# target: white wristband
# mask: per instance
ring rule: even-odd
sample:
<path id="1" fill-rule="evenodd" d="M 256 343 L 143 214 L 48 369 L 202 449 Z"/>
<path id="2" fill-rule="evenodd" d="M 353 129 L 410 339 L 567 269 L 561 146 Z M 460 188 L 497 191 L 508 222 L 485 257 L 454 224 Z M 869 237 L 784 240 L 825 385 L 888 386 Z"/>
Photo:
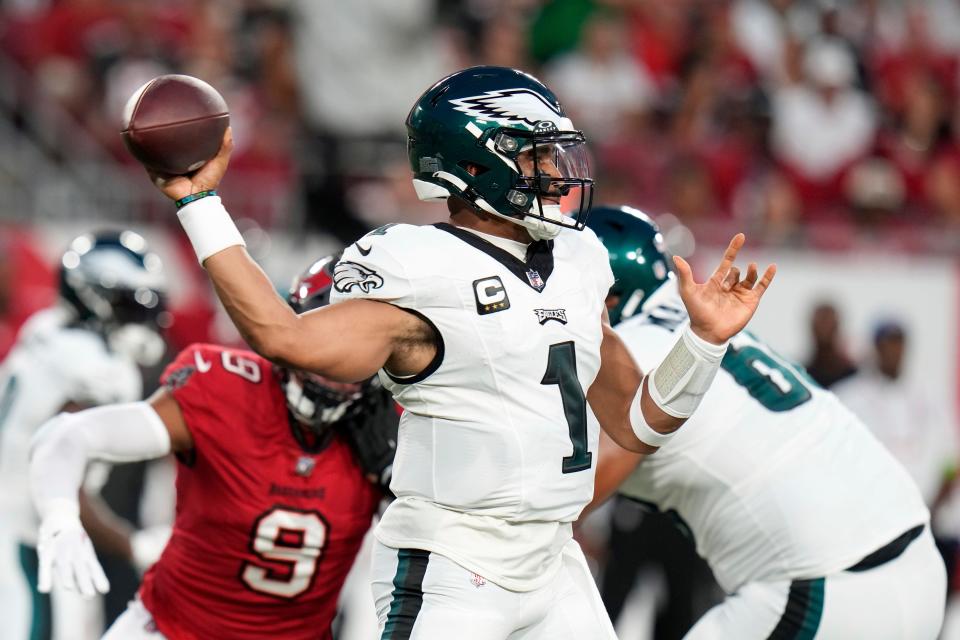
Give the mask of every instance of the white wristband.
<path id="1" fill-rule="evenodd" d="M 194 201 L 182 207 L 177 213 L 179 220 L 191 243 L 201 265 L 209 257 L 231 246 L 246 246 L 242 237 L 224 206 L 219 196 L 207 196 Z"/>
<path id="2" fill-rule="evenodd" d="M 661 447 L 668 443 L 674 436 L 678 430 L 668 433 L 662 433 L 657 431 L 650 427 L 642 413 L 641 402 L 642 393 L 645 381 L 649 384 L 648 376 L 641 383 L 634 398 L 630 408 L 630 423 L 634 433 L 640 441 L 652 447 Z"/>
<path id="3" fill-rule="evenodd" d="M 726 342 L 721 345 L 712 344 L 695 335 L 688 324 L 681 333 L 675 345 L 661 363 L 649 375 L 648 391 L 655 403 L 666 413 L 676 418 L 683 419 L 690 417 L 711 385 L 727 348 Z"/>

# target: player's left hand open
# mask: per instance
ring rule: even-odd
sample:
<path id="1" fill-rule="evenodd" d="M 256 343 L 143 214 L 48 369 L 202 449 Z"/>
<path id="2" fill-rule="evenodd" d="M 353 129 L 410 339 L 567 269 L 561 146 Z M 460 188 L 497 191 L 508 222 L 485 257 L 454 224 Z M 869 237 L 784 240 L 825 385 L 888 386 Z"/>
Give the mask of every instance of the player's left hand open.
<path id="1" fill-rule="evenodd" d="M 68 591 L 78 592 L 85 597 L 92 597 L 98 593 L 107 593 L 110 587 L 109 582 L 97 558 L 90 540 L 82 526 L 78 516 L 71 513 L 54 511 L 45 516 L 40 526 L 37 550 L 39 565 L 37 590 L 42 593 L 50 593 L 54 580 L 61 587 Z"/>
<path id="2" fill-rule="evenodd" d="M 175 201 L 201 191 L 216 189 L 226 172 L 233 147 L 232 129 L 228 127 L 224 133 L 223 141 L 217 155 L 204 164 L 201 168 L 188 175 L 169 175 L 158 173 L 149 169 L 147 171 L 154 185 L 165 195 Z"/>
<path id="3" fill-rule="evenodd" d="M 745 236 L 739 232 L 730 242 L 718 267 L 706 282 L 699 284 L 694 281 L 690 265 L 682 258 L 675 256 L 674 261 L 678 276 L 680 294 L 689 315 L 692 329 L 698 336 L 714 344 L 722 344 L 744 328 L 755 313 L 762 296 L 772 281 L 776 272 L 776 265 L 770 264 L 759 281 L 757 263 L 748 264 L 746 276 L 741 280 L 739 268 L 733 265 L 737 255 L 745 240 Z"/>

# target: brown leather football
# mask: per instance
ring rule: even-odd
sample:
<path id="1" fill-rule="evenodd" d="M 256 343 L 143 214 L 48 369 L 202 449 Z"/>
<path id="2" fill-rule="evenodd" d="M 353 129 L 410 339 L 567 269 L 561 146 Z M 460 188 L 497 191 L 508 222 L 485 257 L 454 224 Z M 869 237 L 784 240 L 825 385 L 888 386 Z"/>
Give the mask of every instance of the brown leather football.
<path id="1" fill-rule="evenodd" d="M 121 136 L 132 155 L 149 169 L 167 174 L 182 175 L 196 170 L 215 155 L 220 148 L 224 133 L 229 124 L 229 113 L 225 100 L 213 87 L 201 80 L 190 76 L 173 74 L 156 77 L 138 89 L 129 100 L 124 109 Z"/>

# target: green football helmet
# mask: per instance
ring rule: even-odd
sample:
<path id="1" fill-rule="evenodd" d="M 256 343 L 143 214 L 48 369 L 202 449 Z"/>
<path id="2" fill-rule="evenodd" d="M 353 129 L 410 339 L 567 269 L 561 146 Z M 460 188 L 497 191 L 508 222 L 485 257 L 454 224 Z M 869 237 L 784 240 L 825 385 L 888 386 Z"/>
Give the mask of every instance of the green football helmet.
<path id="1" fill-rule="evenodd" d="M 563 227 L 580 230 L 584 227 L 592 205 L 593 185 L 584 135 L 574 128 L 554 94 L 537 79 L 521 71 L 502 67 L 478 66 L 457 72 L 439 81 L 419 98 L 407 117 L 408 153 L 414 176 L 413 182 L 419 198 L 426 201 L 445 200 L 451 196 L 458 196 L 482 211 L 505 218 L 526 228 L 534 240 L 554 238 Z M 580 205 L 569 215 L 562 215 L 560 207 L 560 198 Z"/>
<path id="2" fill-rule="evenodd" d="M 615 282 L 609 294 L 619 298 L 615 306 L 609 310 L 611 324 L 616 324 L 634 315 L 651 295 L 664 284 L 675 277 L 671 265 L 672 261 L 665 247 L 664 239 L 657 225 L 649 216 L 634 208 L 626 206 L 601 206 L 593 209 L 588 224 L 607 248 Z"/>

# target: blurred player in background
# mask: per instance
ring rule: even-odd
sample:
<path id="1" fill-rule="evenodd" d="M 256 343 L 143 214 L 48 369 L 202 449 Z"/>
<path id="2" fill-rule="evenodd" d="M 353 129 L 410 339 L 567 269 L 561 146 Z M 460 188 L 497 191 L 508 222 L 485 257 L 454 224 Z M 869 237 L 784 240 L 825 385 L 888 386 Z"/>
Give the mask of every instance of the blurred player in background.
<path id="1" fill-rule="evenodd" d="M 383 638 L 609 638 L 615 636 L 580 548 L 572 538 L 572 524 L 591 497 L 598 428 L 587 422 L 587 396 L 603 427 L 624 446 L 641 452 L 684 423 L 717 369 L 725 341 L 751 318 L 775 271 L 771 266 L 761 279 L 753 264 L 742 281 L 732 265 L 744 237 L 736 235 L 713 278 L 697 285 L 686 262 L 681 265 L 684 298 L 694 320 L 655 384 L 641 385 L 642 374 L 605 322 L 604 298 L 613 280 L 604 247 L 583 226 L 592 201 L 592 183 L 585 141 L 548 88 L 527 73 L 501 67 L 475 67 L 449 75 L 425 91 L 407 116 L 408 150 L 419 198 L 447 203 L 451 221 L 430 226 L 385 225 L 349 246 L 335 269 L 333 306 L 302 315 L 290 313 L 244 248 L 243 241 L 214 190 L 226 171 L 231 147 L 229 132 L 220 154 L 191 176 L 153 176 L 155 185 L 180 205 L 178 214 L 225 307 L 250 345 L 275 361 L 344 381 L 365 379 L 376 373 L 404 408 L 391 503 L 376 530 L 372 581 Z M 564 195 L 574 205 L 569 216 L 560 213 Z"/>
<path id="2" fill-rule="evenodd" d="M 3 637 L 13 640 L 48 637 L 76 639 L 98 634 L 102 623 L 98 603 L 83 602 L 72 594 L 57 590 L 51 597 L 37 593 L 37 520 L 28 491 L 28 460 L 30 439 L 44 422 L 60 412 L 109 403 L 139 400 L 143 396 L 140 367 L 157 364 L 165 348 L 157 330 L 163 314 L 166 283 L 159 257 L 147 250 L 145 239 L 130 230 L 83 235 L 72 241 L 60 264 L 60 301 L 56 306 L 35 314 L 22 328 L 15 346 L 0 369 L 0 504 L 0 617 L 3 621 Z M 98 500 L 81 492 L 82 516 L 100 548 L 130 559 L 144 570 L 159 551 L 148 536 L 98 535 L 117 526 L 116 522 L 107 527 Z M 77 479 L 78 490 L 83 481 L 83 473 Z"/>
<path id="3" fill-rule="evenodd" d="M 901 322 L 887 317 L 876 324 L 873 334 L 873 359 L 862 366 L 857 374 L 838 383 L 833 391 L 870 429 L 873 434 L 904 467 L 916 483 L 931 513 L 935 538 L 947 565 L 949 575 L 954 576 L 957 565 L 958 537 L 953 493 L 960 461 L 956 431 L 947 402 L 942 401 L 923 384 L 916 384 L 905 372 L 904 362 L 909 344 L 907 330 Z"/>
<path id="4" fill-rule="evenodd" d="M 375 379 L 358 384 L 337 384 L 306 373 L 275 367 L 253 353 L 196 344 L 181 352 L 162 377 L 163 386 L 148 401 L 115 405 L 58 417 L 48 423 L 33 441 L 31 469 L 34 500 L 43 518 L 40 537 L 40 590 L 49 590 L 51 581 L 89 594 L 109 588 L 78 518 L 76 496 L 82 470 L 90 460 L 140 461 L 174 452 L 178 457 L 177 512 L 173 534 L 159 561 L 147 573 L 137 598 L 104 636 L 113 640 L 173 638 L 329 638 L 340 590 L 390 478 L 398 418 L 391 398 Z M 293 284 L 288 303 L 300 313 L 329 302 L 334 256 L 317 262 Z"/>
<path id="5" fill-rule="evenodd" d="M 823 388 L 829 388 L 857 373 L 857 366 L 847 354 L 842 343 L 841 328 L 841 316 L 835 305 L 826 301 L 817 304 L 813 310 L 810 321 L 810 332 L 812 344 L 812 352 L 806 363 L 805 367 L 810 376 Z"/>
<path id="6" fill-rule="evenodd" d="M 874 358 L 855 375 L 837 384 L 833 392 L 862 420 L 866 423 L 877 438 L 906 469 L 917 484 L 927 504 L 934 513 L 946 498 L 955 475 L 958 462 L 957 438 L 946 403 L 937 402 L 925 388 L 913 384 L 904 373 L 904 360 L 908 344 L 906 328 L 895 320 L 887 319 L 878 323 L 873 334 Z"/>
<path id="7" fill-rule="evenodd" d="M 729 597 L 702 617 L 685 638 L 698 640 L 784 638 L 933 640 L 941 629 L 946 589 L 945 570 L 930 533 L 929 514 L 912 479 L 857 418 L 832 395 L 810 381 L 803 370 L 785 360 L 746 330 L 733 337 L 718 375 L 698 411 L 674 439 L 635 468 L 639 457 L 606 441 L 602 444 L 595 491 L 601 499 L 615 490 L 675 517 L 695 543 Z M 595 211 L 589 223 L 608 248 L 618 285 L 607 306 L 623 320 L 616 329 L 642 368 L 658 362 L 688 320 L 657 226 L 635 209 L 605 207 Z"/>

